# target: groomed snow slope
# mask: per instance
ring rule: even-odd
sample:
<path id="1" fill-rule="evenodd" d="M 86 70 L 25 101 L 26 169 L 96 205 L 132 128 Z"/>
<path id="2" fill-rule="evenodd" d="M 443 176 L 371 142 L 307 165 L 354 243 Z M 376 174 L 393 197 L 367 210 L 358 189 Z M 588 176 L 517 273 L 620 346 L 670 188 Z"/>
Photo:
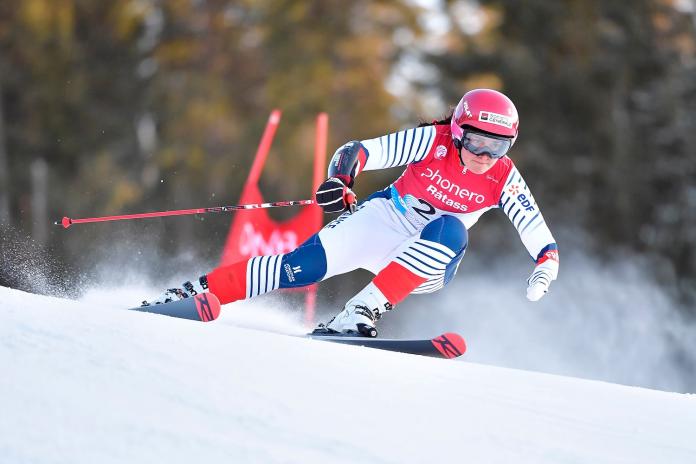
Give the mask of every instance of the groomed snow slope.
<path id="1" fill-rule="evenodd" d="M 233 326 L 224 314 L 218 322 L 205 324 L 116 309 L 97 309 L 85 303 L 38 296 L 0 287 L 0 462 L 5 463 L 247 463 L 393 463 L 449 461 L 483 463 L 696 463 L 696 396 L 671 393 L 469 363 L 462 361 L 439 360 L 333 344 Z M 230 305 L 223 312 L 235 311 Z"/>

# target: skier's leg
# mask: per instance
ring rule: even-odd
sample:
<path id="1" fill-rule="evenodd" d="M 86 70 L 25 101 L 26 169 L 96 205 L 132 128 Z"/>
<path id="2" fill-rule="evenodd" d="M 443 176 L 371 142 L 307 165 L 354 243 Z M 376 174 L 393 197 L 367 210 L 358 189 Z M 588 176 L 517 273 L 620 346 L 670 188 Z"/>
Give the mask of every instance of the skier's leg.
<path id="1" fill-rule="evenodd" d="M 319 235 L 315 234 L 293 251 L 286 254 L 259 256 L 239 261 L 230 265 L 221 266 L 193 281 L 185 282 L 181 288 L 171 288 L 155 299 L 142 303 L 146 305 L 165 303 L 209 291 L 216 295 L 222 304 L 250 298 L 281 288 L 292 288 L 305 286 L 322 280 L 326 274 L 327 266 L 326 256 Z"/>
<path id="2" fill-rule="evenodd" d="M 378 272 L 373 281 L 346 303 L 344 310 L 331 320 L 327 326 L 330 329 L 341 332 L 350 331 L 360 331 L 358 324 L 363 324 L 369 328 L 374 328 L 376 322 L 384 312 L 390 310 L 404 299 L 411 293 L 428 293 L 441 288 L 453 277 L 466 249 L 468 237 L 466 229 L 460 220 L 452 216 L 446 215 L 431 222 L 421 231 L 420 235 L 407 242 L 394 253 L 387 265 Z"/>
<path id="3" fill-rule="evenodd" d="M 333 276 L 351 271 L 361 267 L 373 266 L 380 260 L 384 260 L 405 237 L 404 233 L 394 232 L 383 212 L 384 200 L 377 198 L 363 203 L 354 214 L 345 213 L 325 227 L 292 252 L 282 255 L 257 257 L 227 266 L 218 268 L 207 275 L 209 290 L 218 297 L 223 304 L 242 299 L 247 299 L 277 289 L 301 287 L 321 281 Z"/>
<path id="4" fill-rule="evenodd" d="M 325 251 L 318 234 L 315 234 L 292 252 L 285 254 L 255 257 L 226 266 L 222 266 L 215 269 L 206 276 L 209 290 L 217 296 L 223 304 L 244 299 L 248 299 L 281 288 L 293 288 L 305 286 L 321 281 L 327 273 L 327 261 Z"/>
<path id="5" fill-rule="evenodd" d="M 410 294 L 431 293 L 444 287 L 454 277 L 468 245 L 468 234 L 463 224 L 453 216 L 444 216 L 426 227 L 418 240 L 398 252 L 395 257 L 373 280 L 376 286 L 384 291 L 393 306 L 401 302 Z M 439 249 L 435 250 L 437 244 L 442 245 Z"/>
<path id="6" fill-rule="evenodd" d="M 342 215 L 290 253 L 256 257 L 217 268 L 195 281 L 183 283 L 182 288 L 170 288 L 157 298 L 144 304 L 158 304 L 194 295 L 208 290 L 215 294 L 223 304 L 254 297 L 276 289 L 301 287 L 362 267 L 368 268 L 385 259 L 397 244 L 404 240 L 405 234 L 393 230 L 384 214 L 384 199 L 377 198 L 361 205 L 355 213 Z"/>

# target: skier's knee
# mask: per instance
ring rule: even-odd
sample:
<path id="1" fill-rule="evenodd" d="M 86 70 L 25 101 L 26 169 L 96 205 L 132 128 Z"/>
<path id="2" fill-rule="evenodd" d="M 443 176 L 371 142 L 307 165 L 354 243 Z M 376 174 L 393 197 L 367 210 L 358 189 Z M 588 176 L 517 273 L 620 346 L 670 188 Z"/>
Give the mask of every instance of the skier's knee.
<path id="1" fill-rule="evenodd" d="M 446 285 L 452 280 L 455 275 L 463 257 L 465 251 L 464 247 L 452 260 L 446 267 L 444 278 L 444 285 Z"/>
<path id="2" fill-rule="evenodd" d="M 445 215 L 427 224 L 421 233 L 420 238 L 430 241 L 442 244 L 450 249 L 459 255 L 466 247 L 468 242 L 468 234 L 466 229 L 462 222 L 453 216 L 449 215 Z"/>
<path id="3" fill-rule="evenodd" d="M 318 234 L 315 234 L 296 249 L 290 253 L 284 255 L 281 262 L 280 288 L 289 288 L 305 286 L 318 282 L 326 275 L 327 269 L 327 264 L 326 255 Z"/>

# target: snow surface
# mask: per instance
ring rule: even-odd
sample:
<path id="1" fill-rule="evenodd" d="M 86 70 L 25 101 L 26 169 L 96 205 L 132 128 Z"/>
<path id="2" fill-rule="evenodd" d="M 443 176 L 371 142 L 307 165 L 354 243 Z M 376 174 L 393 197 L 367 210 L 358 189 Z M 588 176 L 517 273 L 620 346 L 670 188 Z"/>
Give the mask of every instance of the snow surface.
<path id="1" fill-rule="evenodd" d="M 227 305 L 218 321 L 206 324 L 94 305 L 96 294 L 77 301 L 39 296 L 0 287 L 0 463 L 176 463 L 180 462 L 227 463 L 397 463 L 447 461 L 498 463 L 696 463 L 696 396 L 470 363 L 465 356 L 459 361 L 432 359 L 315 341 L 276 332 L 301 333 L 302 327 L 294 319 L 267 311 L 255 324 L 272 327 L 276 333 L 248 328 L 252 324 L 235 318 L 236 305 Z"/>

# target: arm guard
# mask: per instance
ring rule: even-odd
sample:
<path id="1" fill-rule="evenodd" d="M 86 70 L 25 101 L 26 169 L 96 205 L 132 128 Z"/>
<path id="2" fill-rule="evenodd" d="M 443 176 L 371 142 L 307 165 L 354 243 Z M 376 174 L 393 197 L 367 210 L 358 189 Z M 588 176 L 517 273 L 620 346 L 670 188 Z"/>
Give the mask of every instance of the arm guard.
<path id="1" fill-rule="evenodd" d="M 364 167 L 368 157 L 368 153 L 364 146 L 358 141 L 352 141 L 345 144 L 338 149 L 333 156 L 330 162 L 328 170 L 328 177 L 335 177 L 341 179 L 348 187 L 352 188 L 355 178 Z"/>
<path id="2" fill-rule="evenodd" d="M 556 243 L 551 243 L 542 249 L 538 255 L 535 262 L 536 264 L 540 264 L 548 260 L 559 262 L 559 251 Z"/>

